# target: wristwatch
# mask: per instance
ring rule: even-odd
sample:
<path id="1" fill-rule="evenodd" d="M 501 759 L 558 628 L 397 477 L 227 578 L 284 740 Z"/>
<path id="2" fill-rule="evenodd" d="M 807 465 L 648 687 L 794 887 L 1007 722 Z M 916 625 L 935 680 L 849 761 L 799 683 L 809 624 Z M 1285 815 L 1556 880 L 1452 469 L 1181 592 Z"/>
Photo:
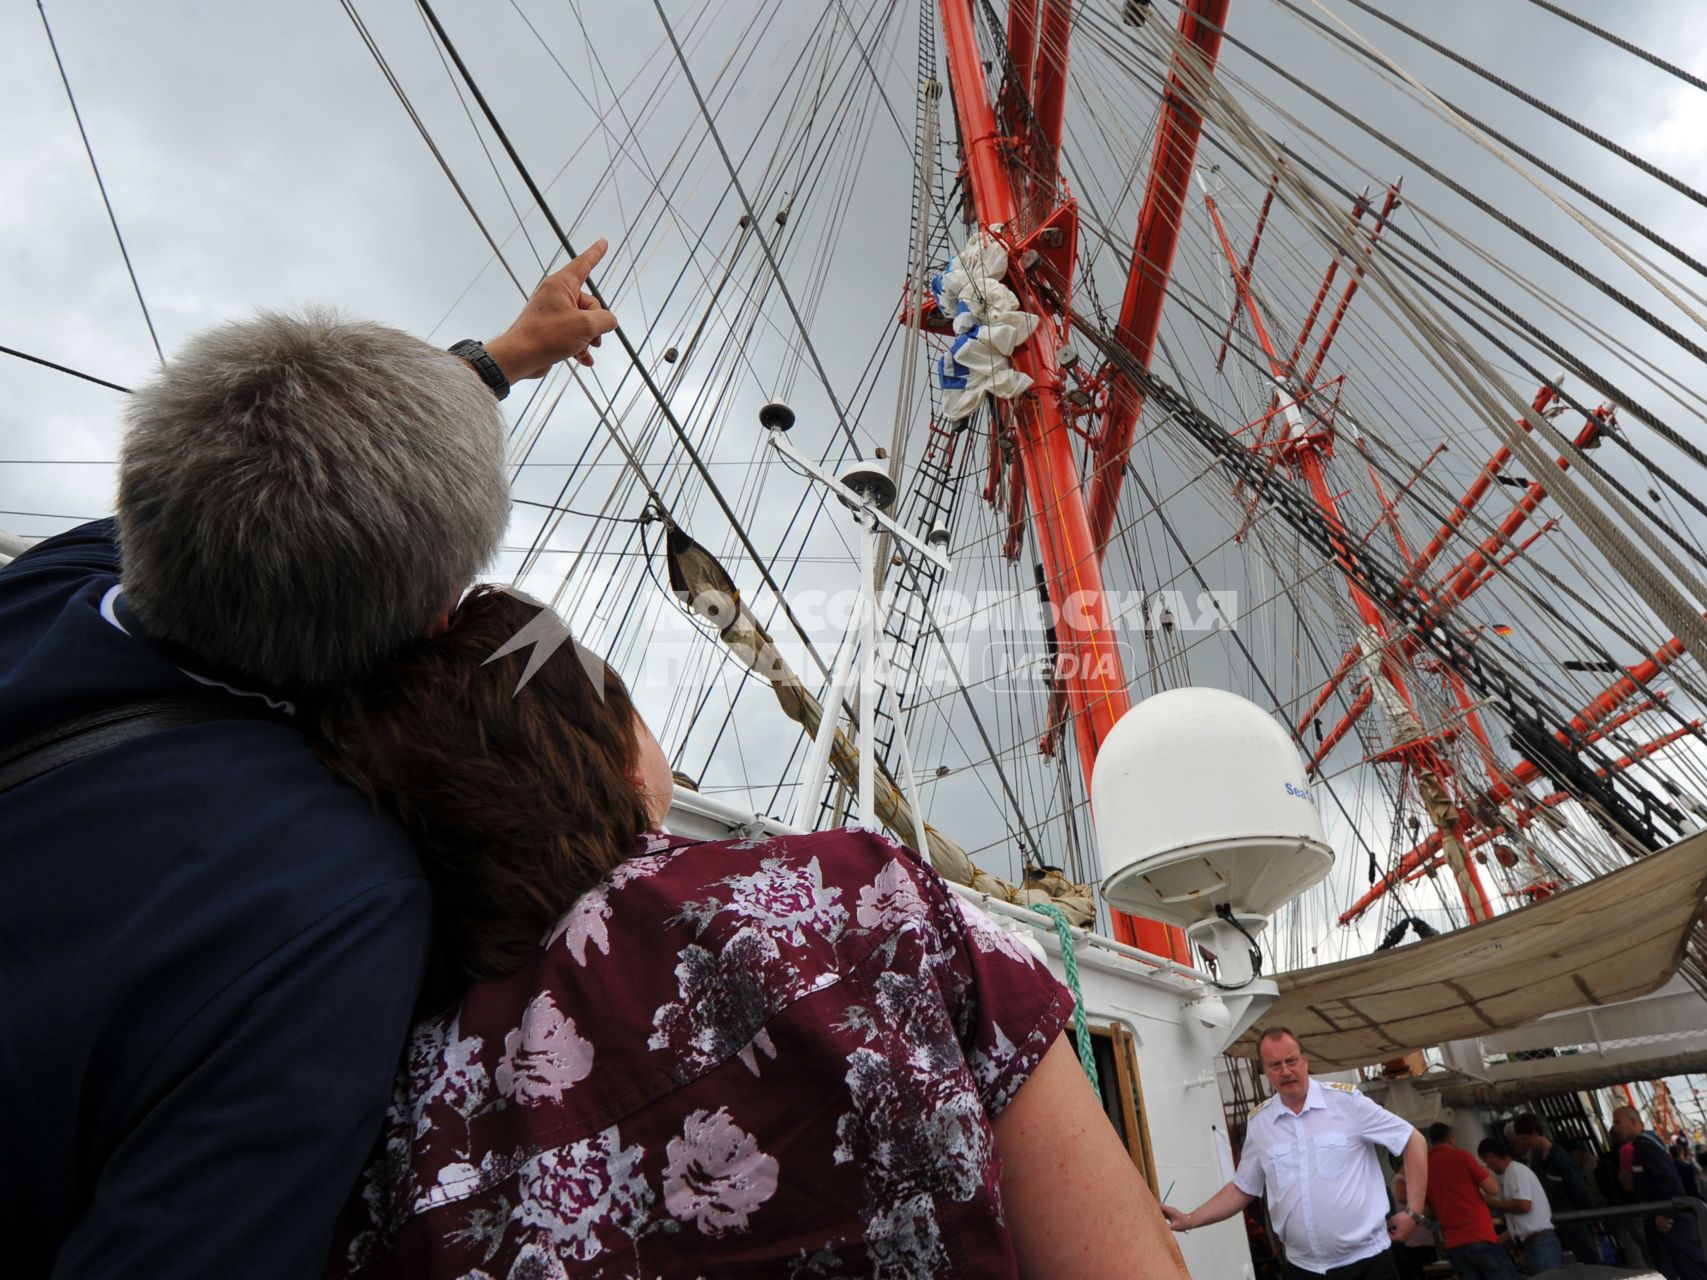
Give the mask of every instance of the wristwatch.
<path id="1" fill-rule="evenodd" d="M 1421 1225 L 1424 1221 L 1424 1217 L 1420 1214 L 1406 1206 L 1401 1208 L 1396 1212 L 1410 1217 L 1416 1225 Z"/>
<path id="2" fill-rule="evenodd" d="M 477 372 L 499 401 L 506 398 L 510 390 L 510 384 L 502 369 L 478 340 L 468 339 L 457 342 L 449 348 L 450 353 L 468 362 Z"/>

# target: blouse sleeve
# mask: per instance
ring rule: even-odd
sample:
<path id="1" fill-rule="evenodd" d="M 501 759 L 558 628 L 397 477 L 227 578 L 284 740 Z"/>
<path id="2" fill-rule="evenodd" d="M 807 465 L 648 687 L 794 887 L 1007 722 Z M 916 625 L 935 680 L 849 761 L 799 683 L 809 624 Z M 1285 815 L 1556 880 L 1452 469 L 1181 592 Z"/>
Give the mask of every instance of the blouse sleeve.
<path id="1" fill-rule="evenodd" d="M 860 925 L 895 928 L 900 944 L 917 946 L 921 967 L 932 972 L 946 1002 L 962 1050 L 972 1070 L 985 1111 L 993 1117 L 1006 1107 L 1064 1028 L 1074 1009 L 1073 996 L 1019 938 L 954 892 L 941 877 L 907 848 L 874 837 L 888 857 L 869 887 L 860 889 L 856 914 Z M 898 955 L 892 964 L 906 964 Z"/>

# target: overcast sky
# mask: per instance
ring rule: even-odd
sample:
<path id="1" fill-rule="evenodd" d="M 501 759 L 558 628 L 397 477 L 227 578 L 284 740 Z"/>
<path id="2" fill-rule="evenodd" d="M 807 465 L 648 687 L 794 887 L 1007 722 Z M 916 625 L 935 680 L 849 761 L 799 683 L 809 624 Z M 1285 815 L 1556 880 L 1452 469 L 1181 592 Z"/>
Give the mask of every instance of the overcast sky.
<path id="1" fill-rule="evenodd" d="M 789 302 L 805 314 L 815 354 L 867 451 L 890 436 L 900 344 L 890 336 L 907 256 L 918 19 L 912 0 L 665 5 L 792 285 L 786 300 L 752 241 L 739 240 L 740 205 L 649 2 L 477 5 L 447 1 L 440 12 L 534 173 L 578 246 L 605 234 L 617 247 L 601 274 L 617 312 L 690 429 L 708 431 L 707 456 L 760 543 L 807 586 L 846 585 L 850 529 L 831 516 L 807 539 L 792 522 L 801 483 L 763 471 L 752 412 L 768 395 L 787 394 L 801 411 L 801 444 L 816 454 L 831 445 L 834 411 L 799 343 Z M 199 328 L 258 307 L 322 301 L 443 341 L 498 332 L 520 300 L 337 2 L 236 5 L 61 1 L 47 10 L 161 343 L 168 353 Z M 0 174 L 0 343 L 134 386 L 157 362 L 34 6 L 0 10 Z M 1707 189 L 1707 96 L 1519 0 L 1456 0 L 1402 9 L 1408 20 L 1697 187 Z M 0 355 L 0 527 L 36 536 L 109 511 L 123 396 Z M 1270 0 L 1235 0 L 1229 29 L 1601 271 L 1609 256 L 1497 162 L 1405 101 Z M 1299 3 L 1313 14 L 1337 13 L 1435 89 L 1492 120 L 1693 253 L 1707 254 L 1702 208 L 1347 5 Z M 537 214 L 510 240 L 525 193 L 488 133 L 489 163 L 412 4 L 362 0 L 358 9 L 518 276 L 531 284 L 552 244 Z M 1079 34 L 1067 143 L 1080 199 L 1128 239 L 1140 195 L 1152 98 Z M 1484 234 L 1456 197 L 1232 48 L 1225 68 L 1327 138 L 1324 147 L 1252 96 L 1248 106 L 1295 150 L 1354 188 L 1403 173 L 1415 232 L 1466 266 L 1474 259 L 1429 228 L 1429 218 Z M 682 766 L 716 787 L 780 775 L 794 736 L 773 709 L 748 696 L 730 734 L 716 734 L 739 676 L 700 656 L 689 675 L 717 686 L 703 698 L 649 690 L 642 702 Z M 638 565 L 641 532 L 569 517 L 525 584 L 548 598 L 583 545 L 629 573 L 620 601 L 597 599 L 578 582 L 564 603 L 632 676 L 643 669 L 638 639 L 688 625 Z M 565 504 L 596 509 L 622 475 L 607 442 L 593 469 L 567 466 L 599 432 L 595 405 L 615 401 L 635 439 L 647 429 L 647 407 L 609 342 L 585 391 L 554 380 L 559 401 L 516 483 L 519 497 L 552 501 L 568 478 L 582 482 Z M 932 790 L 932 816 L 1010 875 L 1007 807 L 970 724 L 944 712 L 914 746 L 922 770 L 951 770 Z M 1694 0 L 1572 6 L 1699 74 L 1707 73 L 1707 18 Z M 1500 255 L 1679 376 L 1699 383 L 1700 368 L 1534 251 L 1502 237 Z M 1261 278 L 1277 311 L 1296 324 L 1326 258 L 1299 227 L 1277 216 Z M 1364 377 L 1347 404 L 1405 420 L 1415 389 L 1379 371 L 1380 311 L 1357 310 L 1340 355 Z M 1222 306 L 1225 269 L 1196 208 L 1178 268 L 1183 285 Z M 765 598 L 717 510 L 696 490 L 683 498 L 695 533 L 722 554 L 751 598 Z M 1701 421 L 1620 353 L 1590 351 L 1688 435 Z M 1240 548 L 1204 557 L 1211 584 L 1259 599 L 1276 588 Z M 1244 244 L 1261 186 L 1226 166 L 1215 176 L 1235 243 Z M 1188 677 L 1260 694 L 1229 644 L 1198 649 Z M 734 364 L 662 360 L 710 309 Z M 1182 374 L 1208 381 L 1211 342 L 1178 316 L 1164 330 Z M 1491 424 L 1466 423 L 1466 441 L 1438 463 L 1448 488 L 1471 474 L 1495 444 Z M 1171 504 L 1193 549 L 1225 542 L 1226 523 L 1187 492 Z M 1110 570 L 1120 586 L 1181 565 L 1161 531 L 1146 528 L 1136 565 Z M 1201 460 L 1158 440 L 1146 459 L 1160 493 L 1182 487 Z M 495 577 L 511 578 L 545 523 L 539 509 L 520 507 Z M 998 741 L 1027 751 L 1033 718 L 995 697 L 983 705 Z M 1011 572 L 966 565 L 953 585 L 969 594 L 1029 583 L 1029 555 Z M 978 476 L 962 502 L 965 536 L 999 536 L 1001 520 L 977 502 Z M 1248 639 L 1277 668 L 1292 661 L 1285 632 L 1253 622 Z M 1061 804 L 1049 775 L 1031 769 L 1025 803 L 1039 816 Z M 782 145 L 815 110 L 827 160 Z M 774 225 L 797 173 L 813 173 L 788 230 Z M 1096 263 L 1104 304 L 1119 296 L 1117 252 Z M 1363 877 L 1356 853 L 1327 891 L 1339 902 Z M 667 214 L 648 198 L 660 173 L 673 194 Z M 1274 677 L 1286 697 L 1310 672 Z M 865 372 L 874 348 L 889 357 L 875 378 Z M 1351 806 L 1375 805 L 1347 778 Z M 1119 5 L 1090 0 L 1104 24 Z"/>

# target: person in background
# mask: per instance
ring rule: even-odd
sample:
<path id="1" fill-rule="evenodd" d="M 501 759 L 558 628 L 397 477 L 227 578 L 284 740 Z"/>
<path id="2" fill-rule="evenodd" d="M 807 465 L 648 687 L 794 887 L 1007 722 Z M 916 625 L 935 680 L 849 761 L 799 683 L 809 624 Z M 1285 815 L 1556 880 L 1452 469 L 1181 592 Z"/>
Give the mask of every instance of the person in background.
<path id="1" fill-rule="evenodd" d="M 1438 1259 L 1437 1234 L 1433 1222 L 1425 1218 L 1417 1224 L 1402 1245 L 1395 1243 L 1392 1252 L 1402 1280 L 1424 1280 L 1426 1265 Z M 1394 1204 L 1408 1203 L 1409 1193 L 1404 1173 L 1397 1159 L 1390 1157 L 1396 1167 L 1391 1184 Z"/>
<path id="2" fill-rule="evenodd" d="M 1621 1206 L 1635 1203 L 1635 1197 L 1624 1187 L 1619 1171 L 1619 1159 L 1622 1148 L 1614 1138 L 1612 1147 L 1597 1156 L 1594 1174 L 1594 1185 L 1602 1205 Z M 1608 1234 L 1615 1243 L 1618 1259 L 1628 1266 L 1643 1266 L 1649 1264 L 1645 1243 L 1644 1225 L 1627 1217 L 1607 1218 L 1605 1225 Z"/>
<path id="3" fill-rule="evenodd" d="M 1558 1144 L 1563 1148 L 1583 1179 L 1591 1206 L 1597 1207 L 1604 1203 L 1597 1186 L 1595 1173 L 1598 1157 L 1596 1149 L 1588 1140 L 1578 1137 L 1570 1137 Z M 1513 1151 L 1519 1151 L 1518 1146 L 1513 1143 Z"/>
<path id="4" fill-rule="evenodd" d="M 1684 1189 L 1684 1194 L 1696 1198 L 1702 1198 L 1702 1188 L 1698 1168 L 1691 1158 L 1689 1144 L 1686 1139 L 1679 1139 L 1672 1144 L 1670 1151 L 1678 1172 L 1680 1182 Z"/>
<path id="5" fill-rule="evenodd" d="M 1685 1194 L 1669 1151 L 1652 1131 L 1644 1128 L 1639 1114 L 1633 1107 L 1623 1106 L 1614 1109 L 1610 1133 L 1619 1147 L 1620 1181 L 1637 1203 L 1671 1200 Z M 1654 1266 L 1669 1280 L 1707 1280 L 1707 1257 L 1703 1256 L 1702 1239 L 1697 1218 L 1693 1213 L 1676 1216 L 1660 1215 L 1645 1222 L 1648 1250 Z"/>
<path id="6" fill-rule="evenodd" d="M 1439 1223 L 1448 1259 L 1460 1280 L 1515 1280 L 1516 1271 L 1504 1248 L 1498 1243 L 1487 1201 L 1500 1195 L 1500 1183 L 1474 1156 L 1458 1147 L 1450 1124 L 1437 1121 L 1428 1131 L 1429 1202 Z"/>
<path id="7" fill-rule="evenodd" d="M 512 591 L 480 587 L 461 602 L 444 633 L 419 643 L 327 709 L 327 761 L 395 814 L 416 842 L 441 907 L 440 961 L 450 992 L 416 1027 L 378 1154 L 349 1207 L 326 1274 L 355 1277 L 774 1276 L 1111 1277 L 1182 1280 L 1181 1253 L 1064 1034 L 1074 999 L 1022 943 L 960 897 L 912 851 L 865 830 L 697 842 L 662 831 L 673 793 L 670 765 L 613 670 L 575 645 L 548 611 Z M 559 642 L 529 676 L 538 649 L 512 641 L 548 627 Z"/>
<path id="8" fill-rule="evenodd" d="M 1164 1204 L 1161 1209 L 1174 1231 L 1185 1231 L 1232 1217 L 1266 1193 L 1274 1227 L 1287 1251 L 1284 1274 L 1291 1280 L 1326 1276 L 1336 1280 L 1394 1280 L 1398 1274 L 1391 1246 L 1404 1244 L 1421 1222 L 1428 1181 L 1425 1146 L 1416 1129 L 1350 1085 L 1313 1081 L 1304 1049 L 1291 1030 L 1275 1026 L 1263 1032 L 1257 1044 L 1265 1076 L 1275 1093 L 1251 1113 L 1239 1165 L 1233 1178 L 1199 1207 L 1186 1213 Z M 1407 1185 L 1407 1201 L 1389 1218 L 1387 1187 L 1376 1149 L 1401 1157 Z"/>
<path id="9" fill-rule="evenodd" d="M 499 384 L 543 375 L 557 361 L 579 357 L 617 322 L 582 289 L 602 242 L 543 283 L 506 333 L 464 359 L 395 329 L 315 312 L 238 320 L 197 336 L 126 402 L 116 515 L 45 540 L 0 569 L 0 756 L 12 757 L 0 779 L 0 1089 L 11 1102 L 0 1118 L 0 1223 L 8 1277 L 299 1280 L 322 1269 L 338 1209 L 370 1150 L 416 999 L 433 916 L 428 885 L 403 833 L 325 771 L 304 737 L 314 701 L 428 632 L 495 551 L 510 514 Z"/>
<path id="10" fill-rule="evenodd" d="M 1589 1183 L 1575 1160 L 1550 1139 L 1540 1118 L 1531 1113 L 1521 1113 L 1513 1119 L 1511 1148 L 1540 1179 L 1552 1213 L 1561 1213 L 1595 1207 Z M 1572 1222 L 1559 1225 L 1557 1229 L 1562 1246 L 1581 1262 L 1600 1261 L 1593 1233 L 1586 1223 Z"/>
<path id="11" fill-rule="evenodd" d="M 1553 1227 L 1550 1208 L 1539 1178 L 1526 1164 L 1516 1160 L 1507 1145 L 1501 1139 L 1487 1138 L 1478 1145 L 1478 1156 L 1500 1180 L 1500 1193 L 1488 1200 L 1489 1206 L 1505 1215 L 1507 1228 L 1512 1240 L 1522 1251 L 1525 1269 L 1534 1275 L 1563 1265 L 1560 1239 Z"/>

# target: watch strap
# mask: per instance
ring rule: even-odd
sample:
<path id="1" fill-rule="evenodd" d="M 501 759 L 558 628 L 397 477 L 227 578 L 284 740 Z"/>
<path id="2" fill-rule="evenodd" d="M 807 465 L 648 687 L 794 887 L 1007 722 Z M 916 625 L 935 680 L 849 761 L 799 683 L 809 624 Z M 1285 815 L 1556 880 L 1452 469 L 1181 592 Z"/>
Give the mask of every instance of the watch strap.
<path id="1" fill-rule="evenodd" d="M 449 348 L 450 353 L 468 362 L 492 391 L 497 399 L 502 400 L 509 394 L 510 384 L 502 369 L 478 340 L 466 339 L 456 343 Z"/>

